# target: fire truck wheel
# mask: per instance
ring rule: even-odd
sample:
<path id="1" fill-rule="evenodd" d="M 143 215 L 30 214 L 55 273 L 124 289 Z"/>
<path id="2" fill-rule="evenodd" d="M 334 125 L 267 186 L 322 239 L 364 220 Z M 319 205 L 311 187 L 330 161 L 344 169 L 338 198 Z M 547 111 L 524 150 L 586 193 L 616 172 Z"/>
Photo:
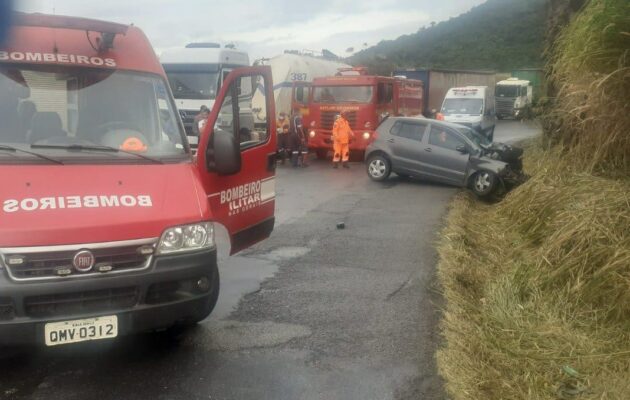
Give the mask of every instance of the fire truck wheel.
<path id="1" fill-rule="evenodd" d="M 316 152 L 317 159 L 322 160 L 323 160 L 327 159 L 328 155 L 328 150 L 326 149 L 317 149 Z"/>
<path id="2" fill-rule="evenodd" d="M 377 181 L 382 181 L 386 180 L 389 176 L 391 172 L 391 164 L 387 158 L 380 154 L 370 156 L 367 162 L 367 169 L 368 175 L 372 180 Z"/>

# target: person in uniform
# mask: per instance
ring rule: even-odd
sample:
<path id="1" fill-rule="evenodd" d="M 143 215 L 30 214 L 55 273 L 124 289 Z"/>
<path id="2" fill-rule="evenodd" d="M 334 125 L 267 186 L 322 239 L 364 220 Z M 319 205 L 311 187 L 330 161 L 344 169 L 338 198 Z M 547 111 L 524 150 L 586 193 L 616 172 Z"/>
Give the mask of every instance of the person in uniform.
<path id="1" fill-rule="evenodd" d="M 348 162 L 349 158 L 349 145 L 351 138 L 354 138 L 354 134 L 347 119 L 348 113 L 347 111 L 342 111 L 340 115 L 336 120 L 333 127 L 332 138 L 333 136 L 333 149 L 334 153 L 333 160 L 333 167 L 337 169 L 340 162 L 341 162 L 344 168 L 349 168 Z"/>

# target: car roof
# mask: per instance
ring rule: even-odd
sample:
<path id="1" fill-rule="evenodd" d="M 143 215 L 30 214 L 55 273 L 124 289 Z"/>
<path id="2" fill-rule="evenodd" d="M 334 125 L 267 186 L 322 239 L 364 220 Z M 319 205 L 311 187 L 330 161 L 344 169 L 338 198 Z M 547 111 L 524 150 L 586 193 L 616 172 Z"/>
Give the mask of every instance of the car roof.
<path id="1" fill-rule="evenodd" d="M 454 129 L 465 127 L 465 126 L 459 124 L 432 119 L 428 119 L 423 117 L 390 117 L 389 119 L 393 122 L 397 121 L 412 122 L 422 122 L 429 123 L 433 125 L 448 127 Z"/>

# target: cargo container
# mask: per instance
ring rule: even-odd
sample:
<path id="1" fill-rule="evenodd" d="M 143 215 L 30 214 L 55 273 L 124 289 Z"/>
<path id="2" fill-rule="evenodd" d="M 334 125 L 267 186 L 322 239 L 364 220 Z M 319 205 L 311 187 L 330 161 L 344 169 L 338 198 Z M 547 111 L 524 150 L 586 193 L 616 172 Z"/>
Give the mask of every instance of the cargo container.
<path id="1" fill-rule="evenodd" d="M 460 70 L 438 69 L 412 69 L 408 70 L 399 70 L 394 72 L 393 76 L 404 76 L 410 79 L 421 80 L 424 84 L 424 114 L 428 117 L 435 117 L 435 113 L 439 111 L 446 95 L 449 89 L 457 87 L 474 86 L 483 86 L 488 87 L 491 92 L 494 92 L 496 78 L 494 71 L 474 71 Z"/>

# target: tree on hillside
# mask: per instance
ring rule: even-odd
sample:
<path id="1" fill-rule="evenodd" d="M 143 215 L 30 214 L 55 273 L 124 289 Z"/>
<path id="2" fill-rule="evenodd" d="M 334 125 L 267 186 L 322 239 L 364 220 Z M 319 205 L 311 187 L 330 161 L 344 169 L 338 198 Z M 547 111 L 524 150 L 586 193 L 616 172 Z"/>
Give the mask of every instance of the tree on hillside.
<path id="1" fill-rule="evenodd" d="M 431 23 L 430 27 L 422 27 L 416 33 L 402 36 L 394 40 L 380 42 L 376 46 L 360 51 L 347 60 L 354 65 L 366 65 L 374 71 L 384 71 L 388 73 L 397 68 L 414 68 L 418 67 L 476 69 L 504 71 L 525 67 L 538 67 L 542 65 L 542 56 L 545 31 L 547 0 L 490 0 L 457 17 L 438 23 Z"/>

